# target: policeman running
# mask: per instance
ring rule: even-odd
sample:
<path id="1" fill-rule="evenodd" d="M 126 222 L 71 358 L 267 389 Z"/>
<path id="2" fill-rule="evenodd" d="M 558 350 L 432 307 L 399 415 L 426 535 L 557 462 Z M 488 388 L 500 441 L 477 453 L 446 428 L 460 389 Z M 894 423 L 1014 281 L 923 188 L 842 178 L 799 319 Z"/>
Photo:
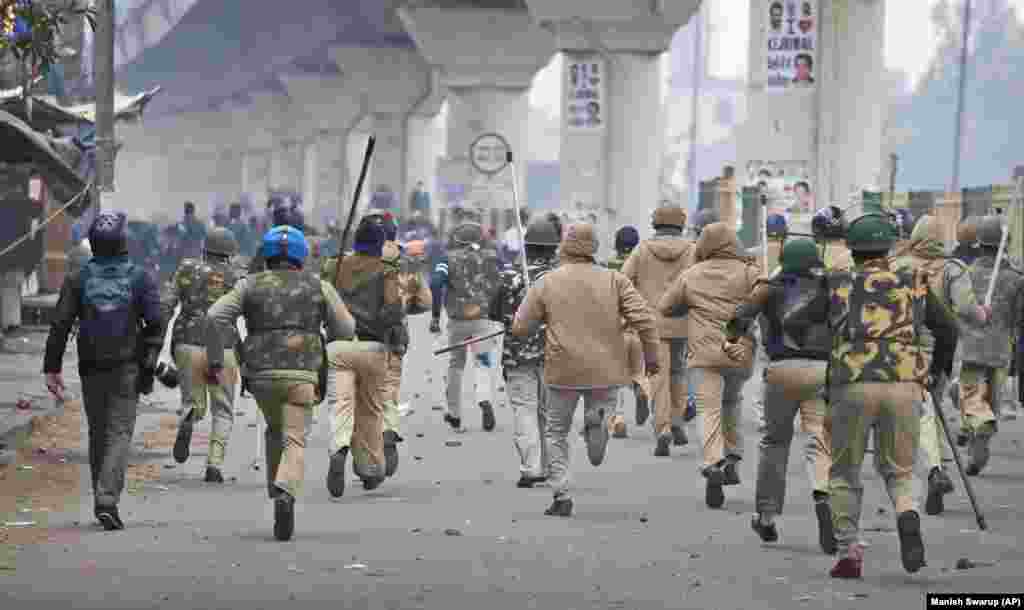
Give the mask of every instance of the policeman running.
<path id="1" fill-rule="evenodd" d="M 240 317 L 244 317 L 248 333 L 242 345 L 244 373 L 251 391 L 266 421 L 265 444 L 268 493 L 275 506 L 274 536 L 281 541 L 291 540 L 294 529 L 294 505 L 302 487 L 305 466 L 304 455 L 307 431 L 311 423 L 313 406 L 323 400 L 318 393 L 320 371 L 325 359 L 320 328 L 326 327 L 328 341 L 351 338 L 355 330 L 355 322 L 333 287 L 303 268 L 310 249 L 302 232 L 290 226 L 276 226 L 265 234 L 261 251 L 267 270 L 239 280 L 232 290 L 216 301 L 207 313 L 206 340 L 209 374 L 223 384 L 226 380 L 226 338 Z"/>
<path id="2" fill-rule="evenodd" d="M 896 511 L 902 563 L 906 572 L 915 573 L 926 565 L 917 501 L 913 484 L 915 456 L 920 442 L 920 416 L 930 368 L 922 341 L 922 326 L 941 337 L 957 323 L 943 306 L 935 302 L 928 285 L 928 273 L 922 270 L 896 268 L 888 257 L 897 237 L 897 229 L 885 215 L 869 214 L 854 220 L 848 227 L 846 241 L 855 263 L 852 271 L 828 271 L 816 297 L 789 315 L 793 328 L 827 323 L 833 339 L 827 371 L 826 396 L 830 407 L 832 454 L 829 488 L 839 558 L 829 574 L 836 578 L 861 578 L 865 550 L 859 541 L 863 488 L 860 475 L 870 429 L 874 429 L 876 466 Z"/>
<path id="3" fill-rule="evenodd" d="M 215 228 L 208 233 L 203 260 L 187 258 L 182 261 L 173 277 L 171 294 L 163 304 L 165 319 L 170 320 L 180 302 L 181 310 L 173 324 L 171 350 L 179 375 L 183 412 L 173 450 L 174 460 L 184 464 L 190 456 L 190 447 L 194 426 L 204 418 L 208 410 L 212 413 L 205 482 L 224 483 L 222 469 L 234 421 L 235 391 L 239 381 L 238 359 L 234 348 L 240 341 L 237 326 L 226 330 L 224 361 L 224 386 L 208 378 L 208 367 L 205 343 L 205 318 L 209 307 L 234 287 L 239 278 L 229 259 L 237 254 L 238 245 L 231 231 L 225 228 Z"/>

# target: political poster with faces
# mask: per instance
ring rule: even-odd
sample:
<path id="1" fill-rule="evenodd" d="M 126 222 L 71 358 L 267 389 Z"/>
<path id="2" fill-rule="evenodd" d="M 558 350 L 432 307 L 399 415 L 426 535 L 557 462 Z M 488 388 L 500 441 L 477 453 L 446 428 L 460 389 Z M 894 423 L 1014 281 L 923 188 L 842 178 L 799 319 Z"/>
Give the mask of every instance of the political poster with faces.
<path id="1" fill-rule="evenodd" d="M 604 60 L 596 55 L 569 56 L 565 62 L 566 126 L 570 131 L 600 131 L 604 129 L 605 114 L 604 105 L 605 77 Z"/>
<path id="2" fill-rule="evenodd" d="M 794 86 L 810 87 L 816 83 L 815 70 L 817 42 L 818 8 L 818 0 L 771 0 L 763 3 L 767 8 L 764 48 L 767 74 L 766 89 L 784 89 Z"/>
<path id="3" fill-rule="evenodd" d="M 763 189 L 768 198 L 769 212 L 781 214 L 789 218 L 790 214 L 812 214 L 816 208 L 808 162 L 802 161 L 752 161 L 747 164 L 746 171 L 747 186 Z"/>

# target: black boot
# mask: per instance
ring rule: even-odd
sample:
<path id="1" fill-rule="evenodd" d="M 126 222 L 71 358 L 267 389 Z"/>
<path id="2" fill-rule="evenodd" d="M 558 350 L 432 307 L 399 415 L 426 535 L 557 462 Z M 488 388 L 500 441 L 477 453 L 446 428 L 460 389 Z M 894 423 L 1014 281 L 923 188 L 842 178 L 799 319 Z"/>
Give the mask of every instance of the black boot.
<path id="1" fill-rule="evenodd" d="M 706 479 L 706 505 L 710 508 L 716 509 L 721 508 L 724 503 L 724 493 L 722 488 L 724 483 L 724 474 L 722 469 L 719 465 L 716 465 L 705 468 L 703 474 Z"/>
<path id="2" fill-rule="evenodd" d="M 224 480 L 223 476 L 219 468 L 212 466 L 207 466 L 204 481 L 208 483 L 216 483 L 223 484 Z"/>
<path id="3" fill-rule="evenodd" d="M 97 506 L 94 511 L 97 519 L 106 531 L 115 531 L 124 530 L 125 526 L 119 515 L 118 509 L 116 505 L 109 505 L 107 506 Z"/>
<path id="4" fill-rule="evenodd" d="M 494 430 L 496 423 L 493 407 L 489 401 L 481 401 L 479 405 L 482 412 L 482 426 L 484 430 L 489 432 Z"/>
<path id="5" fill-rule="evenodd" d="M 392 477 L 397 471 L 399 463 L 399 457 L 397 445 L 402 439 L 396 432 L 388 430 L 383 432 L 384 451 L 385 461 L 385 473 L 386 477 Z"/>
<path id="6" fill-rule="evenodd" d="M 659 457 L 670 457 L 670 446 L 672 439 L 670 435 L 660 435 L 657 440 L 656 448 L 654 452 L 654 456 Z"/>
<path id="7" fill-rule="evenodd" d="M 539 483 L 545 482 L 547 478 L 543 476 L 535 477 L 529 476 L 525 474 L 522 474 L 516 485 L 519 488 L 529 489 Z"/>
<path id="8" fill-rule="evenodd" d="M 188 459 L 190 455 L 190 447 L 193 430 L 193 424 L 192 415 L 190 412 L 182 421 L 179 428 L 173 448 L 173 456 L 176 462 L 180 464 L 185 463 Z"/>
<path id="9" fill-rule="evenodd" d="M 329 469 L 326 482 L 327 488 L 332 497 L 337 498 L 343 496 L 345 488 L 345 467 L 349 449 L 348 447 L 343 447 L 330 457 Z"/>
<path id="10" fill-rule="evenodd" d="M 450 414 L 445 414 L 443 419 L 452 429 L 454 431 L 460 431 L 462 427 L 461 426 L 461 418 L 455 417 Z"/>
<path id="11" fill-rule="evenodd" d="M 738 471 L 738 459 L 727 459 L 723 469 L 723 485 L 729 486 L 732 485 L 739 485 L 741 482 Z"/>
<path id="12" fill-rule="evenodd" d="M 688 439 L 684 429 L 680 426 L 671 426 L 671 432 L 674 446 L 684 446 L 688 444 Z"/>
<path id="13" fill-rule="evenodd" d="M 751 527 L 759 536 L 763 542 L 776 542 L 778 539 L 778 532 L 775 524 L 765 524 L 761 519 L 761 515 L 757 514 L 752 518 Z"/>
<path id="14" fill-rule="evenodd" d="M 292 538 L 294 531 L 294 508 L 295 500 L 292 495 L 282 490 L 274 500 L 274 536 L 279 541 L 287 541 Z"/>
<path id="15" fill-rule="evenodd" d="M 573 502 L 571 498 L 556 498 L 544 514 L 550 516 L 570 517 L 572 515 L 573 507 Z"/>
<path id="16" fill-rule="evenodd" d="M 925 559 L 925 552 L 920 530 L 920 519 L 916 511 L 907 511 L 900 514 L 897 521 L 901 553 L 901 558 L 904 569 L 909 573 L 916 573 L 923 567 L 927 565 Z"/>
<path id="17" fill-rule="evenodd" d="M 944 495 L 954 491 L 954 485 L 944 468 L 939 467 L 932 468 L 928 478 L 928 492 L 925 505 L 926 514 L 931 515 L 938 515 L 944 513 Z"/>
<path id="18" fill-rule="evenodd" d="M 838 543 L 835 536 L 833 518 L 828 494 L 817 491 L 813 493 L 815 513 L 818 522 L 819 538 L 819 545 L 823 552 L 828 555 L 834 555 L 837 551 L 837 547 Z"/>
<path id="19" fill-rule="evenodd" d="M 635 422 L 638 426 L 642 426 L 646 422 L 650 415 L 650 411 L 648 399 L 639 385 L 640 384 L 633 383 L 633 388 L 636 404 Z"/>

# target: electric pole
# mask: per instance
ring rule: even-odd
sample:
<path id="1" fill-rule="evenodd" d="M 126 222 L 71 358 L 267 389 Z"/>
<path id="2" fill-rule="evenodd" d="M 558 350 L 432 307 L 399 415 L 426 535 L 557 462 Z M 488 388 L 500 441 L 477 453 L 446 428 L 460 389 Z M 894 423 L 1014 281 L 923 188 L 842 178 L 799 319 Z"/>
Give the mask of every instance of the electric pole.
<path id="1" fill-rule="evenodd" d="M 700 198 L 697 168 L 697 148 L 699 144 L 699 107 L 701 91 L 701 82 L 705 71 L 704 48 L 704 6 L 701 6 L 694 18 L 694 33 L 692 99 L 690 130 L 690 145 L 688 153 L 688 185 L 691 201 L 694 210 L 699 209 Z"/>
<path id="2" fill-rule="evenodd" d="M 95 106 L 96 146 L 96 184 L 94 192 L 94 201 L 99 212 L 109 205 L 114 192 L 115 167 L 114 158 L 116 153 L 114 127 L 114 45 L 115 25 L 114 0 L 98 0 L 97 29 L 94 48 Z"/>

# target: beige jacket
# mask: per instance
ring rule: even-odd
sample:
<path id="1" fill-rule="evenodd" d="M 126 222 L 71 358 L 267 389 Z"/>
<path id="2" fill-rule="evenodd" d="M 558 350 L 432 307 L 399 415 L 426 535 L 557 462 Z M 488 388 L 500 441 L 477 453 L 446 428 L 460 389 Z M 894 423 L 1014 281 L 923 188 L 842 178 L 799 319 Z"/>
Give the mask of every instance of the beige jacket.
<path id="1" fill-rule="evenodd" d="M 560 266 L 549 272 L 530 287 L 516 314 L 511 330 L 515 336 L 525 336 L 541 322 L 546 322 L 544 376 L 546 384 L 558 387 L 579 388 L 600 388 L 631 384 L 630 366 L 625 338 L 620 321 L 625 318 L 641 339 L 647 360 L 656 360 L 659 341 L 655 316 L 639 293 L 624 275 L 595 264 L 589 259 L 563 256 Z"/>
<path id="2" fill-rule="evenodd" d="M 657 235 L 652 238 L 644 241 L 632 252 L 623 267 L 622 271 L 653 309 L 671 284 L 683 271 L 693 264 L 695 247 L 693 241 L 674 235 Z M 662 340 L 687 337 L 687 317 L 667 318 L 656 312 L 659 336 Z"/>
<path id="3" fill-rule="evenodd" d="M 706 368 L 748 368 L 752 366 L 755 342 L 752 336 L 742 337 L 743 355 L 738 359 L 730 358 L 723 349 L 726 338 L 725 327 L 727 322 L 734 317 L 736 309 L 752 291 L 760 273 L 760 267 L 749 258 L 739 254 L 739 246 L 734 229 L 722 223 L 713 223 L 705 228 L 696 245 L 696 263 L 682 274 L 662 297 L 656 308 L 663 316 L 678 316 L 681 309 L 688 309 L 688 366 Z"/>

